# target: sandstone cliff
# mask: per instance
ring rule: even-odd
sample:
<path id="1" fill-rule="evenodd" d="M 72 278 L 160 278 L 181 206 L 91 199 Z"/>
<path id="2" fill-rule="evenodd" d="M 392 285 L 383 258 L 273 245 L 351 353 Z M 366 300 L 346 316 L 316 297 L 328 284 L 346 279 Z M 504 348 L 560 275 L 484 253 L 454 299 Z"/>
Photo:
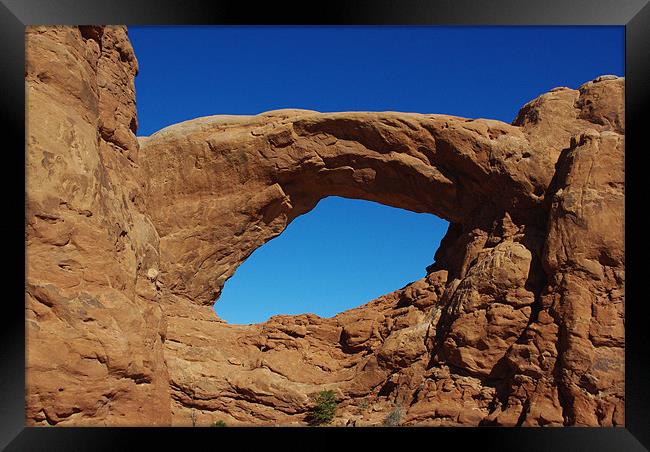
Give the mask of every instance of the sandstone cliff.
<path id="1" fill-rule="evenodd" d="M 524 105 L 512 125 L 493 120 L 387 112 L 321 113 L 303 110 L 280 110 L 253 116 L 215 116 L 186 121 L 137 140 L 133 81 L 138 65 L 123 27 L 28 28 L 26 82 L 28 110 L 27 165 L 27 422 L 32 425 L 191 425 L 223 420 L 229 425 L 303 424 L 315 393 L 333 389 L 339 401 L 336 425 L 379 425 L 398 406 L 402 425 L 624 425 L 624 150 L 623 79 L 606 75 L 575 89 L 557 88 Z M 218 319 L 211 307 L 226 281 L 255 249 L 282 232 L 293 219 L 310 211 L 321 198 L 333 195 L 375 201 L 448 219 L 450 227 L 425 278 L 331 319 L 313 315 L 277 316 L 260 325 L 230 325 Z"/>
<path id="2" fill-rule="evenodd" d="M 146 270 L 158 261 L 159 237 L 147 214 L 139 175 L 134 82 L 138 67 L 124 27 L 28 27 L 26 37 L 26 130 L 26 177 L 27 181 L 26 238 L 27 422 L 38 424 L 168 424 L 171 418 L 169 410 L 170 394 L 163 350 L 165 319 L 162 309 L 152 296 Z"/>

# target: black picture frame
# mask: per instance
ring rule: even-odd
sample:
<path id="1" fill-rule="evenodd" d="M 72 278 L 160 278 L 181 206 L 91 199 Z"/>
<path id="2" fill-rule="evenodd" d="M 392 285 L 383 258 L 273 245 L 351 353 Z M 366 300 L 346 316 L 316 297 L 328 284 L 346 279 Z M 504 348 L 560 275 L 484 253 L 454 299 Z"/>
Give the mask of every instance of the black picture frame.
<path id="1" fill-rule="evenodd" d="M 349 443 L 360 431 L 370 442 L 395 437 L 401 447 L 417 447 L 415 441 L 423 439 L 425 447 L 477 447 L 481 450 L 545 450 L 626 451 L 647 450 L 650 445 L 649 395 L 650 373 L 646 349 L 649 339 L 644 313 L 643 278 L 638 263 L 643 256 L 639 244 L 643 243 L 643 212 L 635 200 L 643 188 L 642 166 L 644 125 L 649 124 L 648 109 L 650 97 L 650 6 L 647 0 L 554 0 L 550 1 L 518 0 L 477 1 L 473 0 L 407 1 L 377 0 L 291 4 L 268 2 L 253 5 L 242 1 L 106 0 L 2 0 L 0 7 L 0 40 L 2 64 L 0 79 L 5 144 L 10 137 L 19 143 L 16 147 L 5 145 L 3 156 L 5 170 L 1 178 L 4 220 L 0 224 L 4 250 L 10 252 L 3 261 L 5 326 L 1 331 L 0 354 L 2 401 L 0 408 L 0 447 L 10 451 L 43 450 L 129 450 L 136 447 L 134 442 L 169 444 L 179 437 L 186 447 L 201 447 L 197 441 L 207 441 L 208 447 L 226 447 L 224 436 L 234 441 L 230 447 L 263 447 L 281 435 L 289 448 L 306 448 L 315 443 L 296 441 L 294 434 L 318 435 L 337 448 Z M 18 192 L 25 185 L 24 166 L 25 110 L 24 87 L 24 26 L 38 24 L 78 25 L 83 24 L 171 25 L 184 24 L 383 25 L 625 25 L 626 47 L 626 239 L 627 276 L 626 289 L 626 428 L 453 428 L 349 429 L 268 429 L 249 431 L 241 429 L 128 428 L 47 428 L 25 427 L 25 314 L 24 309 L 25 249 L 19 238 L 25 231 L 25 198 L 21 199 Z M 368 448 L 365 438 L 360 444 Z"/>

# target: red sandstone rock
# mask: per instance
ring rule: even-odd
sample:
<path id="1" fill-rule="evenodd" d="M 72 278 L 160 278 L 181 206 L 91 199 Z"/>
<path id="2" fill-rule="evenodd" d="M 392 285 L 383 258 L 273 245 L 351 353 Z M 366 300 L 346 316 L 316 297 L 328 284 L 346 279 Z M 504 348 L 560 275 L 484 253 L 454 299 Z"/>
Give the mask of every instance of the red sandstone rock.
<path id="1" fill-rule="evenodd" d="M 207 425 L 219 419 L 230 425 L 303 425 L 316 393 L 327 388 L 336 391 L 339 406 L 334 425 L 379 425 L 399 406 L 401 425 L 623 425 L 624 418 L 623 78 L 604 76 L 575 89 L 557 88 L 526 104 L 511 125 L 491 120 L 402 113 L 323 113 L 301 110 L 281 110 L 254 116 L 214 116 L 187 121 L 136 140 L 134 78 L 138 65 L 123 27 L 29 27 L 27 35 L 28 170 L 27 253 L 27 417 L 30 425 Z M 330 195 L 358 198 L 440 216 L 451 223 L 425 279 L 329 319 L 313 315 L 277 316 L 260 325 L 230 325 L 218 319 L 211 307 L 227 280 L 254 250 L 282 232 L 291 221 Z"/>
<path id="2" fill-rule="evenodd" d="M 163 341 L 166 325 L 154 285 L 145 275 L 146 269 L 158 266 L 158 234 L 145 213 L 143 192 L 137 175 L 138 167 L 128 158 L 136 156 L 139 148 L 129 124 L 135 117 L 133 78 L 137 70 L 137 64 L 123 27 L 28 27 L 26 36 L 27 164 L 26 272 L 27 376 L 26 410 L 29 424 L 94 425 L 166 425 L 171 421 L 169 379 L 163 356 Z M 106 124 L 117 121 L 112 130 L 123 139 L 116 140 L 105 134 Z"/>

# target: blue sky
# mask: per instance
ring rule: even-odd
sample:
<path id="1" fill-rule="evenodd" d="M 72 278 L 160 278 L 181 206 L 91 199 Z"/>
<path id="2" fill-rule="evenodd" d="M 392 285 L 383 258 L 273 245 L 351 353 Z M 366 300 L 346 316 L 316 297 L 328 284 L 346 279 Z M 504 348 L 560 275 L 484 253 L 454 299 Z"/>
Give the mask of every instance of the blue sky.
<path id="1" fill-rule="evenodd" d="M 402 111 L 490 118 L 511 122 L 522 104 L 557 86 L 576 87 L 602 74 L 624 75 L 624 27 L 135 27 L 129 27 L 129 34 L 141 67 L 135 86 L 139 121 L 138 135 L 149 135 L 165 126 L 197 117 L 218 114 L 254 114 L 280 108 L 301 108 L 322 111 Z M 400 287 L 423 276 L 446 229 L 446 222 L 431 215 L 418 214 L 363 201 L 327 198 L 308 214 L 295 220 L 284 233 L 256 251 L 227 283 L 215 309 L 220 316 L 231 323 L 252 323 L 266 320 L 271 315 L 310 312 L 327 317 Z"/>

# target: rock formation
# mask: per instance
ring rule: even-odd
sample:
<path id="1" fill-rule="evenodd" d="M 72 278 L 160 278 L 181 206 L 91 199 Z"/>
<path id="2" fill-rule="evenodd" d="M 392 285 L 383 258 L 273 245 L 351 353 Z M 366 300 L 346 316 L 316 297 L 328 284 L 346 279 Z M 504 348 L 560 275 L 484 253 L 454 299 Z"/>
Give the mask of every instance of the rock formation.
<path id="1" fill-rule="evenodd" d="M 158 259 L 159 237 L 146 212 L 144 194 L 139 178 L 134 82 L 138 65 L 123 27 L 28 27 L 26 37 L 26 189 L 27 193 L 26 220 L 26 329 L 27 333 L 26 406 L 28 424 L 114 425 L 147 423 L 164 425 L 170 422 L 168 374 L 163 353 L 165 317 L 160 305 L 149 294 L 152 284 L 145 271 Z"/>
<path id="2" fill-rule="evenodd" d="M 230 425 L 303 425 L 316 393 L 334 389 L 339 405 L 334 425 L 379 425 L 399 406 L 401 425 L 610 426 L 624 425 L 624 80 L 606 75 L 574 89 L 557 88 L 524 105 L 512 125 L 493 120 L 387 112 L 321 113 L 303 110 L 280 110 L 253 116 L 215 116 L 186 121 L 137 140 L 134 85 L 137 64 L 124 27 L 29 27 L 27 33 L 27 285 L 27 423 L 36 425 L 208 425 L 219 419 Z M 228 325 L 211 309 L 225 282 L 254 250 L 282 232 L 293 219 L 310 211 L 320 199 L 332 195 L 369 200 L 445 218 L 451 224 L 424 279 L 329 319 L 313 315 L 277 316 L 259 325 Z"/>

